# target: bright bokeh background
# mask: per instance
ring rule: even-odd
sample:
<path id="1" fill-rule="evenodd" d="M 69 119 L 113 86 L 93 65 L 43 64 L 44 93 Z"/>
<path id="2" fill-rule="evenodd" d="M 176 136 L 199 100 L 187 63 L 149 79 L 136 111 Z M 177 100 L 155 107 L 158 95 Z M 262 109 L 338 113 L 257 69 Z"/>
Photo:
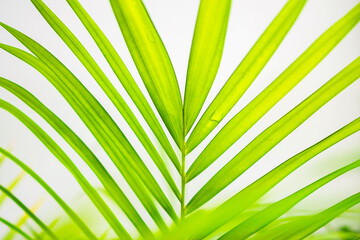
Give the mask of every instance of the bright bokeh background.
<path id="1" fill-rule="evenodd" d="M 210 207 L 220 200 L 228 198 L 234 193 L 293 155 L 310 146 L 351 121 L 360 116 L 360 81 L 358 80 L 315 114 L 291 134 L 246 173 L 234 182 L 206 206 Z M 360 1 L 357 0 L 317 0 L 308 2 L 299 18 L 269 63 L 248 91 L 226 118 L 227 121 L 233 116 L 273 80 L 313 42 L 321 34 Z M 207 170 L 187 186 L 187 202 L 203 184 L 223 165 L 258 134 L 299 103 L 356 58 L 360 53 L 360 25 L 357 25 L 350 33 L 313 71 L 246 134 L 224 154 Z M 144 159 L 153 173 L 159 175 L 147 155 L 120 115 L 116 111 L 88 73 L 42 18 L 28 0 L 1 0 L 0 5 L 0 21 L 14 27 L 38 41 L 62 61 L 72 71 L 106 108 Z M 12 153 L 30 166 L 41 176 L 68 202 L 76 208 L 82 206 L 87 202 L 86 198 L 79 198 L 81 191 L 74 179 L 40 142 L 18 121 L 4 110 L 0 110 L 0 147 L 11 149 Z M 256 0 L 252 1 L 234 0 L 230 18 L 223 58 L 215 83 L 204 105 L 208 105 L 257 39 L 286 2 L 285 0 Z M 186 72 L 194 25 L 199 1 L 185 0 L 146 0 L 145 3 L 173 62 L 182 94 L 185 84 Z M 108 158 L 72 110 L 50 84 L 39 73 L 4 51 L 0 51 L 0 76 L 12 80 L 29 90 L 67 123 L 92 149 L 115 178 L 125 189 L 129 188 Z M 286 183 L 281 184 L 268 194 L 264 201 L 276 200 L 344 165 L 358 159 L 360 155 L 360 134 L 357 133 L 318 156 L 286 179 Z M 145 91 L 135 67 L 132 61 L 113 15 L 108 1 L 82 0 L 81 3 L 102 29 L 118 51 L 135 79 Z M 335 203 L 360 190 L 360 170 L 357 169 L 341 177 L 315 193 L 298 205 L 298 209 L 322 209 Z M 47 1 L 45 2 L 69 27 L 84 44 L 125 98 L 129 99 L 94 43 L 65 1 Z M 44 196 L 45 202 L 37 214 L 48 223 L 62 212 L 48 195 L 30 177 L 26 177 L 13 192 L 29 207 Z M 0 98 L 8 101 L 18 107 L 35 120 L 61 145 L 95 186 L 100 184 L 81 160 L 51 128 L 30 109 L 6 91 L 0 88 Z M 20 169 L 8 160 L 0 168 L 0 183 L 6 186 L 20 173 Z M 0 209 L 0 215 L 15 223 L 23 213 L 8 200 Z M 216 133 L 225 124 L 221 123 L 215 130 L 196 150 L 187 157 L 187 167 Z M 0 42 L 23 48 L 6 30 L 0 29 Z M 148 128 L 139 113 L 134 110 L 147 131 Z M 129 193 L 130 199 L 141 209 L 139 202 Z M 152 225 L 149 215 L 144 214 L 144 218 Z M 0 236 L 7 229 L 0 225 Z M 102 225 L 98 224 L 99 232 L 104 230 Z M 160 177 L 156 178 L 167 188 Z M 85 220 L 92 221 L 91 216 Z"/>

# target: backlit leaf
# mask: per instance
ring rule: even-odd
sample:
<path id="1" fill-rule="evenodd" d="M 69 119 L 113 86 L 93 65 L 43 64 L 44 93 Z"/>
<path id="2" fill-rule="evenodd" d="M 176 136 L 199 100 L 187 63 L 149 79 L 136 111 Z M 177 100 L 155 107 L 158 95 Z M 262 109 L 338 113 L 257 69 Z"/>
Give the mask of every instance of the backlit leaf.
<path id="1" fill-rule="evenodd" d="M 0 187 L 0 191 L 2 191 L 4 193 L 17 205 L 27 214 L 28 214 L 30 218 L 40 226 L 48 235 L 51 239 L 56 240 L 58 239 L 55 235 L 46 225 L 43 221 L 42 221 L 28 208 L 15 196 L 3 186 L 1 184 Z"/>
<path id="2" fill-rule="evenodd" d="M 21 235 L 26 239 L 31 240 L 33 240 L 33 238 L 19 228 L 13 224 L 6 220 L 0 217 L 0 222 L 1 222 Z"/>
<path id="3" fill-rule="evenodd" d="M 229 121 L 212 140 L 206 147 L 189 169 L 187 173 L 188 180 L 193 179 L 213 162 L 232 145 L 249 129 L 268 111 L 293 88 L 335 47 L 360 20 L 360 4 L 358 4 L 348 13 L 323 34 L 296 60 L 278 77 L 264 90 L 258 95 L 244 108 Z"/>
<path id="4" fill-rule="evenodd" d="M 179 193 L 173 180 L 162 159 L 149 138 L 127 104 L 95 61 L 85 48 L 70 30 L 56 16 L 41 0 L 32 0 L 33 3 L 49 24 L 57 33 L 69 47 L 94 78 L 124 118 L 149 154 L 171 187 L 175 192 L 175 193 L 179 198 Z"/>
<path id="5" fill-rule="evenodd" d="M 23 57 L 22 60 L 31 65 L 37 64 L 35 68 L 51 82 L 69 103 L 91 132 L 112 160 L 142 202 L 149 210 L 152 216 L 159 215 L 151 200 L 148 196 L 148 192 L 143 190 L 142 184 L 138 184 L 140 180 L 147 187 L 156 199 L 169 215 L 175 220 L 177 219 L 176 214 L 171 205 L 158 184 L 142 160 L 128 141 L 117 125 L 106 111 L 95 98 L 69 70 L 47 50 L 30 38 L 16 30 L 4 24 L 0 24 L 13 35 L 40 59 L 37 59 L 23 51 L 15 51 L 23 53 L 19 57 Z"/>
<path id="6" fill-rule="evenodd" d="M 187 134 L 198 115 L 209 92 L 218 70 L 222 56 L 231 5 L 231 0 L 201 0 L 195 27 L 188 66 L 186 81 L 184 103 L 184 120 L 185 134 Z"/>
<path id="7" fill-rule="evenodd" d="M 359 57 L 350 64 L 325 84 L 293 109 L 265 130 L 252 141 L 244 148 L 206 183 L 195 195 L 190 201 L 188 205 L 189 212 L 193 211 L 209 200 L 232 182 L 275 146 L 319 109 L 334 97 L 360 77 L 360 57 Z"/>
<path id="8" fill-rule="evenodd" d="M 258 231 L 265 226 L 270 223 L 283 214 L 303 199 L 322 186 L 345 173 L 351 170 L 360 166 L 360 160 L 357 161 L 335 171 L 322 178 L 300 190 L 281 200 L 271 205 L 258 213 L 245 221 L 218 239 L 224 240 L 227 239 L 244 239 L 248 237 Z"/>
<path id="9" fill-rule="evenodd" d="M 166 126 L 179 148 L 183 140 L 183 131 L 182 102 L 179 87 L 171 61 L 159 35 L 152 22 L 146 9 L 141 0 L 110 0 L 111 5 L 129 50 L 136 66 L 153 102 Z"/>
<path id="10" fill-rule="evenodd" d="M 20 160 L 5 150 L 1 148 L 0 149 L 0 153 L 4 154 L 6 156 L 25 171 L 27 173 L 45 189 L 63 209 L 68 215 L 79 227 L 83 232 L 89 239 L 96 239 L 96 237 L 92 232 L 81 219 L 65 202 L 46 182 L 29 167 Z"/>
<path id="11" fill-rule="evenodd" d="M 222 88 L 216 97 L 202 116 L 192 132 L 187 142 L 187 152 L 191 152 L 217 125 L 231 109 L 244 93 L 264 67 L 277 49 L 296 20 L 303 8 L 307 0 L 292 0 L 287 3 L 258 40 Z"/>
<path id="12" fill-rule="evenodd" d="M 307 216 L 300 218 L 294 220 L 274 228 L 269 231 L 266 231 L 262 233 L 250 238 L 252 240 L 260 240 L 264 239 L 275 240 L 298 240 L 303 239 L 310 234 L 314 232 L 329 222 L 342 213 L 360 202 L 360 193 L 358 193 L 353 195 L 331 207 L 322 212 L 312 216 Z"/>
<path id="13" fill-rule="evenodd" d="M 12 114 L 34 133 L 43 143 L 59 160 L 69 171 L 74 177 L 80 185 L 89 198 L 94 204 L 105 219 L 110 225 L 118 236 L 125 239 L 130 239 L 129 235 L 125 229 L 122 226 L 116 217 L 111 210 L 90 183 L 86 179 L 81 173 L 68 156 L 64 152 L 39 126 L 23 113 L 19 110 L 10 104 L 0 99 L 0 107 Z M 131 206 L 132 205 L 128 206 L 130 211 Z"/>
<path id="14" fill-rule="evenodd" d="M 180 163 L 176 155 L 159 122 L 149 104 L 126 67 L 119 55 L 101 30 L 98 26 L 80 4 L 77 0 L 66 0 L 82 22 L 96 43 L 111 67 L 118 78 L 146 121 L 173 163 L 179 172 L 180 170 Z"/>

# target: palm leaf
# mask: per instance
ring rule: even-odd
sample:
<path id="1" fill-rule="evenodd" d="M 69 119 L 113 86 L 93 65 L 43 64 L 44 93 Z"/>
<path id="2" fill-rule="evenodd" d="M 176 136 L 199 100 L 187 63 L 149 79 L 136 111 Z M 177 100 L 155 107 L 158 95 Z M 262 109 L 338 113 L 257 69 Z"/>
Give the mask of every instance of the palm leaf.
<path id="1" fill-rule="evenodd" d="M 144 184 L 149 188 L 154 196 L 173 219 L 176 219 L 175 212 L 152 175 L 129 142 L 107 112 L 91 94 L 69 70 L 49 52 L 33 40 L 16 30 L 4 24 L 0 24 L 35 54 L 40 58 L 36 61 L 33 57 L 30 65 L 34 61 L 43 66 L 37 66 L 36 68 L 40 73 L 45 74 L 48 79 L 63 95 L 76 112 L 92 132 L 102 146 L 134 190 L 137 195 L 150 210 L 153 215 L 158 215 L 156 210 L 146 193 L 135 178 L 140 178 Z M 30 58 L 31 55 L 26 58 Z"/>
<path id="2" fill-rule="evenodd" d="M 268 239 L 291 239 L 293 240 L 298 239 L 302 239 L 308 235 L 314 232 L 334 218 L 353 206 L 360 202 L 360 193 L 356 193 L 348 198 L 325 210 L 324 211 L 312 216 L 308 216 L 300 218 L 294 219 L 294 220 L 274 228 L 270 231 L 259 234 L 249 239 L 255 240 L 254 239 L 260 240 L 265 238 Z"/>
<path id="3" fill-rule="evenodd" d="M 183 130 L 182 103 L 179 88 L 171 61 L 163 44 L 141 0 L 120 0 L 110 0 L 111 5 L 121 30 L 137 68 L 154 104 L 173 138 L 179 147 L 183 141 Z"/>
<path id="4" fill-rule="evenodd" d="M 0 217 L 0 222 L 1 222 L 6 225 L 10 228 L 12 229 L 24 237 L 25 239 L 32 240 L 33 238 L 19 228 L 15 225 L 4 219 Z"/>
<path id="5" fill-rule="evenodd" d="M 16 188 L 19 184 L 25 175 L 25 173 L 24 172 L 20 172 L 22 173 L 18 174 L 16 178 L 6 187 L 8 190 L 8 191 L 12 192 L 14 188 Z M 0 207 L 6 198 L 6 195 L 5 194 L 1 194 L 3 195 L 0 195 Z M 3 155 L 5 160 L 6 156 L 4 155 Z"/>
<path id="6" fill-rule="evenodd" d="M 0 25 L 31 52 L 0 42 L 0 48 L 27 64 L 46 78 L 61 95 L 95 139 L 116 169 L 110 172 L 105 166 L 104 157 L 99 157 L 93 149 L 62 120 L 61 114 L 57 114 L 25 88 L 0 76 L 0 87 L 37 113 L 71 148 L 72 154 L 76 153 L 87 166 L 86 170 L 95 175 L 101 185 L 93 186 L 72 158 L 47 131 L 21 110 L 10 103 L 5 94 L 0 101 L 0 107 L 23 123 L 61 163 L 81 187 L 81 193 L 89 198 L 106 222 L 100 239 L 131 239 L 135 238 L 150 239 L 303 239 L 325 225 L 344 211 L 359 203 L 358 193 L 317 214 L 277 219 L 296 207 L 295 205 L 325 185 L 359 166 L 360 159 L 340 168 L 299 190 L 294 189 L 292 194 L 269 205 L 256 205 L 260 199 L 293 172 L 322 152 L 360 130 L 360 116 L 340 129 L 290 158 L 231 196 L 217 202 L 213 208 L 206 210 L 201 209 L 208 201 L 213 200 L 244 173 L 316 112 L 360 77 L 360 56 L 312 94 L 258 135 L 223 167 L 217 168 L 215 174 L 200 187 L 188 201 L 190 181 L 196 180 L 236 142 L 313 70 L 348 34 L 360 20 L 360 3 L 353 7 L 348 13 L 329 28 L 281 74 L 228 122 L 224 121 L 226 116 L 244 94 L 270 60 L 300 15 L 307 0 L 289 0 L 256 42 L 221 89 L 208 107 L 204 110 L 204 104 L 218 74 L 224 48 L 232 1 L 200 0 L 190 52 L 183 99 L 173 64 L 147 9 L 142 0 L 110 0 L 110 7 L 119 26 L 129 52 L 147 91 L 143 94 L 114 46 L 78 0 L 67 0 L 68 6 L 76 15 L 96 44 L 130 98 L 129 102 L 114 86 L 111 79 L 74 32 L 41 0 L 31 0 L 34 7 L 90 74 L 126 122 L 141 146 L 136 146 L 127 139 L 128 133 L 117 123 L 99 100 L 67 66 L 39 43 L 21 32 L 3 23 Z M 81 214 L 74 210 L 35 172 L 12 154 L 0 147 L 1 157 L 7 157 L 20 167 L 42 186 L 71 219 L 67 231 L 81 230 L 86 239 L 96 239 L 91 225 L 86 225 Z M 40 226 L 41 230 L 32 229 L 31 235 L 18 226 L 1 217 L 0 221 L 25 238 L 68 238 L 61 235 L 65 228 L 55 233 L 15 196 L 11 191 L 0 184 L 0 190 L 8 196 Z M 206 146 L 189 167 L 187 163 L 189 155 L 220 123 L 224 126 Z M 146 132 L 135 112 L 140 112 L 151 132 Z M 98 188 L 111 198 L 114 208 L 98 193 Z M 125 187 L 116 181 L 119 173 L 126 182 Z M 146 149 L 146 157 L 139 154 L 141 149 Z M 158 141 L 152 141 L 152 133 Z M 152 171 L 153 162 L 157 169 Z M 148 93 L 151 99 L 145 99 Z"/>
<path id="7" fill-rule="evenodd" d="M 45 189 L 63 209 L 68 215 L 79 227 L 83 232 L 89 239 L 96 239 L 96 237 L 92 232 L 81 219 L 71 208 L 70 206 L 66 204 L 58 194 L 38 175 L 29 167 L 20 160 L 5 150 L 1 148 L 0 147 L 0 152 L 5 156 L 6 156 L 25 171 L 27 173 Z"/>
<path id="8" fill-rule="evenodd" d="M 0 186 L 0 191 L 1 191 L 9 197 L 15 203 L 28 215 L 48 234 L 48 236 L 55 240 L 58 239 L 55 235 L 46 225 L 43 221 L 42 221 L 28 208 L 15 196 L 3 186 L 1 184 Z"/>
<path id="9" fill-rule="evenodd" d="M 237 216 L 238 216 L 252 204 L 261 197 L 292 172 L 304 164 L 323 151 L 356 132 L 360 131 L 360 118 L 356 119 L 326 138 L 301 152 L 286 161 L 256 181 L 242 190 L 213 210 L 208 213 L 202 214 L 201 213 L 190 216 L 183 226 L 173 230 L 168 237 L 179 236 L 177 239 L 185 239 L 190 236 L 193 235 L 200 239 L 208 235 Z"/>
<path id="10" fill-rule="evenodd" d="M 0 167 L 1 165 L 6 158 L 4 155 L 1 155 L 0 158 Z"/>
<path id="11" fill-rule="evenodd" d="M 195 177 L 215 160 L 250 128 L 254 124 L 298 83 L 321 61 L 360 20 L 360 3 L 347 14 L 330 28 L 322 35 L 295 61 L 275 80 L 253 100 L 233 118 L 228 122 L 206 147 L 195 161 L 187 172 L 189 181 Z"/>
<path id="12" fill-rule="evenodd" d="M 179 196 L 178 191 L 174 182 L 162 159 L 153 145 L 151 141 L 126 103 L 119 93 L 114 87 L 98 65 L 97 65 L 95 61 L 83 46 L 71 32 L 42 1 L 32 0 L 33 3 L 42 15 L 48 22 L 49 24 L 58 34 L 69 47 L 90 73 L 101 87 L 127 122 L 130 126 L 144 147 L 152 158 L 167 181 L 170 185 L 176 195 Z"/>
<path id="13" fill-rule="evenodd" d="M 146 121 L 173 163 L 178 171 L 180 171 L 180 163 L 172 147 L 148 102 L 137 85 L 118 54 L 101 30 L 91 18 L 77 0 L 67 0 L 68 3 L 77 15 L 89 32 L 101 51 L 116 75 L 123 86 L 140 111 Z M 159 169 L 163 172 L 166 171 Z"/>
<path id="14" fill-rule="evenodd" d="M 0 79 L 0 85 L 14 94 L 20 98 L 37 112 L 61 135 L 86 162 L 106 188 L 110 195 L 121 208 L 129 204 L 129 200 L 124 200 L 128 203 L 121 203 L 125 197 L 121 190 L 115 181 L 110 175 L 97 158 L 91 151 L 73 131 L 60 119 L 52 112 L 47 108 L 37 99 L 32 95 L 24 89 L 17 85 L 5 79 Z M 160 227 L 164 226 L 161 218 L 159 223 Z"/>
<path id="15" fill-rule="evenodd" d="M 290 209 L 296 204 L 316 190 L 341 175 L 360 166 L 360 160 L 355 161 L 355 162 L 335 171 L 311 184 L 291 195 L 273 204 L 268 207 L 245 221 L 227 233 L 219 239 L 244 239 L 248 237 L 265 226 L 270 223 Z"/>
<path id="16" fill-rule="evenodd" d="M 268 27 L 252 48 L 247 55 L 228 80 L 222 88 L 216 97 L 202 116 L 198 123 L 195 127 L 187 141 L 187 152 L 191 152 L 216 126 L 225 116 L 240 98 L 264 67 L 276 50 L 296 20 L 305 4 L 307 0 L 302 0 L 298 1 L 289 1 Z"/>
<path id="17" fill-rule="evenodd" d="M 214 80 L 219 67 L 222 55 L 231 5 L 231 0 L 223 1 L 208 0 L 206 1 L 201 1 L 197 17 L 197 20 L 193 37 L 193 42 L 190 55 L 185 89 L 184 104 L 184 131 L 186 135 L 196 119 Z"/>
<path id="18" fill-rule="evenodd" d="M 211 178 L 191 200 L 188 204 L 188 211 L 190 212 L 196 209 L 213 197 L 224 188 L 233 181 L 269 151 L 283 139 L 319 109 L 344 89 L 360 77 L 360 56 L 314 93 L 259 135 L 241 151 L 236 156 Z M 191 174 L 189 178 L 191 179 Z"/>
<path id="19" fill-rule="evenodd" d="M 119 237 L 128 238 L 130 237 L 118 220 L 107 205 L 102 199 L 96 191 L 81 173 L 67 155 L 63 151 L 41 128 L 22 112 L 10 104 L 0 99 L 0 107 L 6 110 L 12 114 L 16 117 L 34 133 L 48 148 L 59 160 L 72 174 L 76 179 L 85 192 L 112 227 Z M 141 226 L 144 223 L 138 215 L 138 222 L 134 221 L 136 223 Z M 131 212 L 131 205 L 126 209 Z"/>
<path id="20" fill-rule="evenodd" d="M 36 233 L 37 238 L 35 238 L 40 240 L 44 238 L 45 237 L 45 233 L 43 231 L 39 233 L 35 231 L 33 231 L 35 236 Z M 50 229 L 53 229 L 56 224 L 58 223 L 59 219 L 60 218 L 57 218 L 52 221 L 51 222 L 48 226 Z"/>
<path id="21" fill-rule="evenodd" d="M 14 225 L 19 228 L 20 228 L 27 223 L 30 217 L 27 213 L 24 213 L 24 214 Z M 30 207 L 29 210 L 35 214 L 36 211 L 43 205 L 44 201 L 44 200 L 42 197 Z M 9 240 L 13 239 L 17 232 L 18 231 L 12 230 L 10 230 L 3 240 Z M 47 234 L 44 230 L 44 234 L 47 235 Z M 49 226 L 47 227 L 50 229 L 51 229 Z"/>

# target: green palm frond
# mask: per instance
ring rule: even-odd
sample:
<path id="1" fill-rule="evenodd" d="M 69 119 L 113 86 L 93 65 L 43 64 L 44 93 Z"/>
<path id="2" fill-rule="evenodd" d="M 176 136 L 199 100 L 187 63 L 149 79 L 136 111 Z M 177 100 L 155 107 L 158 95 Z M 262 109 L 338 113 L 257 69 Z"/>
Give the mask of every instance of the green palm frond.
<path id="1" fill-rule="evenodd" d="M 25 175 L 24 172 L 21 172 L 21 173 L 17 175 L 15 179 L 13 179 L 11 183 L 6 187 L 10 192 L 14 190 L 14 188 L 16 188 L 19 184 Z M 5 200 L 6 198 L 6 195 L 5 194 L 1 194 L 0 197 L 0 207 Z M 4 157 L 5 160 L 5 155 L 3 155 Z"/>
<path id="2" fill-rule="evenodd" d="M 173 61 L 150 10 L 142 0 L 110 0 L 108 6 L 113 15 L 113 23 L 119 26 L 111 31 L 121 35 L 133 62 L 128 62 L 127 55 L 118 50 L 122 43 L 110 40 L 79 0 L 66 0 L 67 8 L 77 19 L 103 59 L 96 58 L 93 50 L 56 10 L 42 0 L 30 0 L 32 6 L 77 60 L 84 74 L 80 74 L 40 39 L 11 26 L 12 22 L 0 23 L 1 27 L 22 45 L 9 44 L 1 39 L 2 58 L 7 59 L 9 54 L 39 73 L 63 99 L 75 120 L 80 122 L 100 151 L 94 150 L 87 139 L 66 119 L 66 115 L 53 110 L 52 105 L 9 77 L 0 77 L 1 96 L 0 108 L 23 124 L 53 156 L 46 164 L 55 159 L 69 172 L 80 191 L 104 220 L 105 228 L 98 231 L 45 178 L 27 165 L 27 156 L 17 157 L 0 146 L 0 163 L 6 157 L 41 186 L 69 218 L 62 228 L 57 223 L 61 216 L 51 216 L 50 221 L 37 214 L 22 201 L 13 190 L 21 176 L 6 188 L 0 183 L 1 199 L 10 199 L 34 222 L 28 223 L 32 230 L 13 223 L 8 215 L 0 215 L 0 223 L 12 230 L 10 239 L 17 237 L 28 239 L 68 239 L 74 230 L 73 238 L 95 239 L 303 239 L 309 236 L 316 238 L 315 232 L 360 202 L 359 192 L 322 209 L 303 215 L 288 216 L 296 205 L 326 185 L 360 166 L 359 156 L 352 158 L 352 162 L 342 163 L 342 157 L 336 156 L 342 164 L 321 177 L 314 173 L 314 180 L 301 189 L 291 186 L 291 193 L 268 204 L 262 204 L 261 199 L 294 172 L 323 152 L 360 131 L 360 116 L 355 117 L 323 139 L 305 147 L 246 186 L 229 194 L 225 193 L 234 182 L 242 177 L 267 154 L 274 149 L 306 121 L 338 95 L 360 78 L 360 60 L 359 53 L 328 81 L 310 94 L 292 109 L 276 119 L 245 146 L 234 150 L 234 145 L 259 123 L 269 111 L 275 111 L 278 104 L 329 55 L 360 21 L 360 4 L 353 4 L 352 8 L 330 26 L 279 75 L 240 110 L 235 107 L 244 97 L 268 64 L 296 22 L 301 21 L 302 11 L 307 8 L 307 0 L 288 0 L 221 87 L 216 84 L 216 78 L 221 78 L 221 62 L 227 46 L 226 35 L 232 19 L 234 0 L 200 0 L 187 66 L 184 89 Z M 234 153 L 221 167 L 218 163 L 230 150 Z M 96 92 L 89 86 L 90 82 L 96 86 Z M 215 98 L 211 98 L 212 91 L 218 92 Z M 23 79 L 33 84 L 35 79 Z M 124 90 L 118 89 L 119 82 Z M 200 181 L 201 187 L 194 187 Z M 12 103 L 11 97 L 18 102 Z"/>
<path id="3" fill-rule="evenodd" d="M 6 225 L 10 228 L 12 229 L 21 235 L 26 239 L 30 240 L 32 239 L 31 236 L 30 236 L 15 225 L 6 220 L 2 218 L 0 218 L 0 222 L 1 222 Z"/>

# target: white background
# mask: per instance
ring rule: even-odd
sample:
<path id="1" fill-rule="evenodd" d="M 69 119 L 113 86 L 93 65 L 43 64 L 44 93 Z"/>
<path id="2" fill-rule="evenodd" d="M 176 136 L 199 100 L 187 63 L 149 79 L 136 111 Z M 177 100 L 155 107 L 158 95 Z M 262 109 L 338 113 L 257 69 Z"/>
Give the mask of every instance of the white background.
<path id="1" fill-rule="evenodd" d="M 283 161 L 320 140 L 349 122 L 360 116 L 360 81 L 358 80 L 321 109 L 270 152 L 249 171 L 237 180 L 219 196 L 207 205 L 210 206 L 217 201 L 228 197 Z M 356 0 L 313 0 L 308 2 L 297 21 L 271 60 L 248 91 L 225 119 L 228 120 L 273 80 L 313 42 L 321 34 L 360 1 Z M 252 129 L 203 174 L 187 186 L 187 200 L 222 166 L 254 137 L 327 81 L 357 57 L 360 52 L 360 25 L 358 25 L 350 33 L 316 68 Z M 21 0 L 0 0 L 0 20 L 33 38 L 40 43 L 66 64 L 105 107 L 118 123 L 144 159 L 148 157 L 122 118 L 111 105 L 95 82 L 69 50 L 61 41 L 29 1 Z M 204 105 L 208 106 L 220 88 L 237 66 L 286 1 L 282 0 L 234 0 L 229 23 L 223 58 L 215 83 Z M 22 124 L 5 111 L 0 109 L 0 146 L 8 149 L 30 166 L 52 186 L 63 197 L 75 207 L 81 190 L 68 172 Z M 189 52 L 198 5 L 198 1 L 184 0 L 146 0 L 145 4 L 168 51 L 176 72 L 181 90 L 183 94 Z M 118 182 L 124 185 L 123 179 L 75 114 L 53 87 L 38 73 L 29 66 L 1 50 L 0 55 L 0 76 L 11 80 L 26 88 L 63 119 L 96 153 Z M 268 194 L 266 201 L 278 199 L 330 172 L 360 157 L 360 135 L 358 132 L 317 157 L 286 179 L 286 183 L 281 184 Z M 80 1 L 105 33 L 119 53 L 137 82 L 144 88 L 128 52 L 108 2 L 109 1 Z M 343 199 L 360 190 L 360 173 L 358 169 L 343 176 L 298 205 L 302 209 L 322 209 Z M 65 1 L 44 1 L 68 26 L 84 44 L 122 94 L 123 90 L 88 34 Z M 24 181 L 12 192 L 30 207 L 44 195 L 45 203 L 39 211 L 39 216 L 48 222 L 61 212 L 53 201 L 30 177 L 25 177 Z M 88 178 L 97 186 L 98 182 L 79 158 L 48 125 L 20 101 L 4 90 L 0 88 L 0 98 L 8 101 L 21 109 L 43 127 L 66 151 Z M 0 168 L 0 183 L 7 186 L 21 170 L 7 160 Z M 17 221 L 22 214 L 15 205 L 8 201 L 0 208 L 0 215 L 13 222 Z M 0 29 L 0 42 L 25 49 L 4 30 Z M 186 159 L 190 164 L 205 145 L 224 124 L 220 124 L 206 141 Z M 0 226 L 0 234 L 5 231 L 6 227 Z M 155 174 L 150 161 L 145 160 Z M 139 206 L 138 202 L 130 196 L 135 205 Z M 135 111 L 141 122 L 141 116 Z"/>

